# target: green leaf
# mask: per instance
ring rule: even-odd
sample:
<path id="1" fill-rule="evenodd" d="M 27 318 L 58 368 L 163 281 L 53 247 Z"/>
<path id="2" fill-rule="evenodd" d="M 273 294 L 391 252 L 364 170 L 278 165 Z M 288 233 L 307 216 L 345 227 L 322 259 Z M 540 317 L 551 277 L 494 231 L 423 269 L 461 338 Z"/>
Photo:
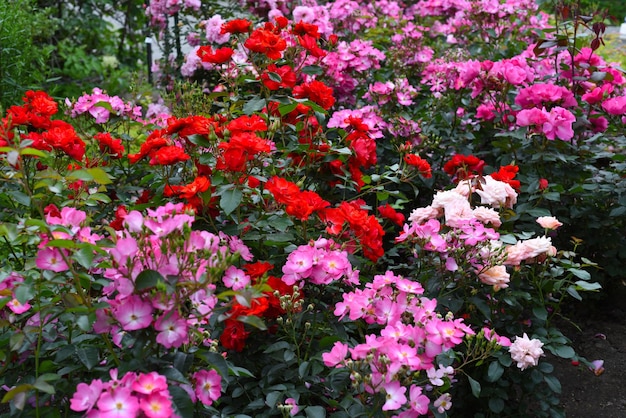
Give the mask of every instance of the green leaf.
<path id="1" fill-rule="evenodd" d="M 14 399 L 15 396 L 21 393 L 23 393 L 33 389 L 33 385 L 29 384 L 23 384 L 17 386 L 6 393 L 3 397 L 1 403 L 5 403 L 9 402 Z"/>
<path id="2" fill-rule="evenodd" d="M 267 354 L 280 350 L 289 348 L 289 343 L 285 341 L 279 341 L 277 342 L 272 344 L 263 351 L 263 353 Z"/>
<path id="3" fill-rule="evenodd" d="M 290 242 L 294 241 L 295 235 L 291 232 L 286 232 L 282 233 L 279 233 L 267 234 L 264 243 Z"/>
<path id="4" fill-rule="evenodd" d="M 527 212 L 529 215 L 534 217 L 551 216 L 550 213 L 551 212 L 547 209 L 539 208 L 532 208 L 534 209 L 529 209 Z"/>
<path id="5" fill-rule="evenodd" d="M 34 219 L 30 218 L 32 219 L 26 219 L 24 223 L 26 227 L 35 227 L 39 230 L 46 231 L 48 230 L 48 225 L 43 220 L 39 219 Z"/>
<path id="6" fill-rule="evenodd" d="M 267 327 L 263 320 L 260 317 L 252 315 L 247 315 L 249 316 L 240 316 L 236 319 L 239 321 L 252 326 L 260 330 L 267 330 Z"/>
<path id="7" fill-rule="evenodd" d="M 587 281 L 591 279 L 591 277 L 590 273 L 584 270 L 575 268 L 571 268 L 567 270 L 577 277 L 583 280 L 587 280 Z"/>
<path id="8" fill-rule="evenodd" d="M 486 380 L 490 382 L 494 382 L 498 380 L 502 375 L 504 373 L 504 369 L 500 364 L 499 362 L 495 361 L 493 361 L 490 365 L 487 371 L 487 378 Z"/>
<path id="9" fill-rule="evenodd" d="M 225 359 L 218 353 L 212 352 L 202 352 L 201 354 L 199 351 L 197 355 L 201 357 L 217 371 L 219 372 L 221 376 L 225 378 L 229 376 L 229 365 Z"/>
<path id="10" fill-rule="evenodd" d="M 578 300 L 581 301 L 583 300 L 581 296 L 576 289 L 575 286 L 571 285 L 566 290 L 569 295 Z"/>
<path id="11" fill-rule="evenodd" d="M 73 254 L 73 259 L 86 269 L 90 269 L 93 265 L 93 261 L 94 255 L 93 251 L 89 248 L 82 248 Z"/>
<path id="12" fill-rule="evenodd" d="M 499 413 L 503 411 L 504 409 L 505 404 L 503 399 L 494 397 L 495 398 L 490 398 L 488 403 L 489 407 L 490 410 L 495 413 Z"/>
<path id="13" fill-rule="evenodd" d="M 560 193 L 556 192 L 547 192 L 542 194 L 542 197 L 547 200 L 552 201 L 557 201 L 555 202 L 561 201 L 561 198 Z"/>
<path id="14" fill-rule="evenodd" d="M 160 282 L 165 284 L 165 279 L 158 271 L 148 269 L 143 271 L 139 274 L 135 280 L 135 288 L 139 291 L 154 287 Z"/>
<path id="15" fill-rule="evenodd" d="M 89 195 L 90 206 L 94 206 L 99 205 L 95 202 L 100 202 L 109 203 L 111 202 L 111 198 L 105 194 L 103 193 L 94 193 Z"/>
<path id="16" fill-rule="evenodd" d="M 31 148 L 25 148 L 20 150 L 20 154 L 23 155 L 28 155 L 37 156 L 43 158 L 47 157 L 49 154 L 43 151 L 37 149 Z"/>
<path id="17" fill-rule="evenodd" d="M 197 134 L 187 135 L 187 140 L 192 143 L 199 146 L 204 147 L 209 147 L 213 144 L 209 141 L 202 135 Z"/>
<path id="18" fill-rule="evenodd" d="M 95 182 L 102 185 L 111 184 L 112 180 L 108 173 L 105 172 L 102 168 L 98 167 L 93 167 L 95 168 L 91 168 L 87 169 L 87 171 L 92 177 Z"/>
<path id="19" fill-rule="evenodd" d="M 309 368 L 309 362 L 307 361 L 305 361 L 301 363 L 298 368 L 299 377 L 302 379 L 306 376 Z"/>
<path id="20" fill-rule="evenodd" d="M 569 346 L 561 345 L 562 346 L 558 346 L 553 350 L 555 355 L 562 358 L 567 359 L 573 358 L 575 356 L 575 352 L 573 348 Z"/>
<path id="21" fill-rule="evenodd" d="M 302 69 L 302 73 L 309 75 L 319 75 L 323 74 L 324 71 L 322 67 L 315 65 L 310 65 L 303 68 Z"/>
<path id="22" fill-rule="evenodd" d="M 22 282 L 15 290 L 14 294 L 16 299 L 22 304 L 23 304 L 30 300 L 34 298 L 35 293 L 32 287 L 28 284 Z"/>
<path id="23" fill-rule="evenodd" d="M 11 351 L 19 351 L 25 339 L 25 335 L 21 332 L 16 332 L 11 335 L 11 336 L 9 340 L 9 347 Z"/>
<path id="24" fill-rule="evenodd" d="M 111 103 L 110 103 L 106 101 L 100 101 L 93 105 L 95 107 L 101 107 L 109 111 L 110 112 L 116 113 L 113 109 Z"/>
<path id="25" fill-rule="evenodd" d="M 67 179 L 73 181 L 79 180 L 86 181 L 91 181 L 93 180 L 93 176 L 88 170 L 84 169 L 81 169 L 73 171 L 67 175 Z"/>
<path id="26" fill-rule="evenodd" d="M 73 241 L 68 239 L 55 239 L 48 241 L 46 244 L 47 247 L 64 248 L 75 248 L 77 244 Z"/>
<path id="27" fill-rule="evenodd" d="M 89 370 L 93 369 L 100 362 L 99 353 L 98 349 L 94 347 L 80 348 L 76 347 L 76 354 L 79 359 L 84 366 Z"/>
<path id="28" fill-rule="evenodd" d="M 548 313 L 546 309 L 544 307 L 540 306 L 534 306 L 532 310 L 534 316 L 540 320 L 542 321 L 546 321 L 548 317 Z"/>
<path id="29" fill-rule="evenodd" d="M 249 99 L 245 104 L 243 107 L 242 112 L 246 115 L 250 115 L 264 108 L 266 104 L 266 100 L 264 98 L 258 97 L 254 97 L 256 98 Z"/>
<path id="30" fill-rule="evenodd" d="M 552 375 L 545 375 L 544 378 L 545 381 L 551 390 L 556 393 L 561 393 L 561 384 L 559 380 L 556 376 Z"/>
<path id="31" fill-rule="evenodd" d="M 17 202 L 25 206 L 30 206 L 31 202 L 31 201 L 30 197 L 22 192 L 15 190 L 13 190 L 5 192 Z"/>
<path id="32" fill-rule="evenodd" d="M 309 418 L 325 418 L 326 416 L 326 412 L 324 408 L 320 406 L 309 406 L 305 408 L 306 417 Z"/>
<path id="33" fill-rule="evenodd" d="M 294 225 L 293 221 L 289 218 L 285 216 L 273 216 L 268 219 L 268 224 L 276 229 L 281 232 L 286 232 L 286 230 L 290 227 Z"/>
<path id="34" fill-rule="evenodd" d="M 477 296 L 473 296 L 475 297 L 470 298 L 470 302 L 473 303 L 480 312 L 487 320 L 491 320 L 491 310 L 489 306 L 486 302 L 486 301 Z"/>
<path id="35" fill-rule="evenodd" d="M 159 372 L 163 375 L 170 381 L 189 384 L 189 382 L 185 376 L 177 369 L 173 367 L 168 367 L 164 369 Z"/>
<path id="36" fill-rule="evenodd" d="M 182 418 L 194 418 L 194 405 L 191 400 L 188 393 L 183 389 L 179 386 L 169 385 L 168 389 L 173 401 L 175 412 Z"/>
<path id="37" fill-rule="evenodd" d="M 224 211 L 226 215 L 230 215 L 240 204 L 242 200 L 242 193 L 239 189 L 233 188 L 224 191 L 221 196 L 220 201 L 220 206 Z"/>
<path id="38" fill-rule="evenodd" d="M 39 379 L 37 379 L 33 385 L 34 388 L 42 392 L 44 392 L 50 394 L 55 394 L 55 387 L 46 382 Z"/>
<path id="39" fill-rule="evenodd" d="M 479 398 L 481 391 L 481 387 L 480 383 L 469 376 L 467 376 L 471 389 L 472 393 L 474 397 Z"/>
<path id="40" fill-rule="evenodd" d="M 229 368 L 230 374 L 237 377 L 241 376 L 254 378 L 254 375 L 248 370 L 242 367 L 232 366 L 230 367 Z"/>
<path id="41" fill-rule="evenodd" d="M 89 317 L 88 315 L 80 315 L 76 320 L 76 324 L 81 330 L 85 332 L 89 332 L 92 331 L 92 322 Z"/>
<path id="42" fill-rule="evenodd" d="M 626 212 L 626 207 L 624 206 L 620 206 L 611 210 L 611 211 L 609 214 L 610 217 L 618 217 L 624 215 Z"/>
<path id="43" fill-rule="evenodd" d="M 281 116 L 283 116 L 291 112 L 297 108 L 298 103 L 292 103 L 288 104 L 280 105 L 278 108 L 278 112 L 279 112 Z"/>
<path id="44" fill-rule="evenodd" d="M 278 391 L 272 391 L 266 395 L 266 399 L 265 401 L 266 405 L 270 408 L 274 408 L 276 404 L 282 395 L 282 393 Z"/>
<path id="45" fill-rule="evenodd" d="M 269 79 L 272 81 L 279 83 L 282 82 L 282 79 L 280 75 L 274 72 L 268 71 L 265 73 L 267 74 Z"/>
<path id="46" fill-rule="evenodd" d="M 590 291 L 597 291 L 601 289 L 602 287 L 599 283 L 595 282 L 591 283 L 585 281 L 579 280 L 581 281 L 576 281 L 575 284 L 579 290 Z"/>

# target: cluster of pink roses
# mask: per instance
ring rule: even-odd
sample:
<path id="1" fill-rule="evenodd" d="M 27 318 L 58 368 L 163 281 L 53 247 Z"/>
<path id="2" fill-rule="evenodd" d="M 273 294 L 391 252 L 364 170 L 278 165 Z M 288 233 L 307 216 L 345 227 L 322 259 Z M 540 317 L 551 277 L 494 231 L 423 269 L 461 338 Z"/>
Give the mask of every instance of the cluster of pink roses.
<path id="1" fill-rule="evenodd" d="M 215 277 L 228 268 L 238 253 L 250 261 L 251 256 L 247 247 L 237 238 L 225 236 L 221 237 L 205 231 L 192 231 L 190 226 L 195 217 L 184 212 L 182 203 L 176 204 L 169 203 L 144 215 L 137 211 L 131 211 L 124 216 L 123 229 L 117 232 L 115 247 L 108 249 L 110 266 L 103 271 L 103 276 L 110 280 L 110 284 L 103 289 L 103 298 L 111 307 L 97 310 L 98 321 L 94 325 L 94 330 L 99 333 L 112 333 L 117 344 L 126 332 L 148 328 L 152 325 L 157 332 L 156 341 L 167 348 L 178 347 L 188 342 L 192 327 L 205 325 L 217 301 L 215 294 Z M 151 273 L 167 282 L 173 278 L 177 281 L 168 285 L 155 281 L 141 282 L 143 276 Z M 192 302 L 193 309 L 185 314 L 179 310 L 188 299 Z"/>
<path id="2" fill-rule="evenodd" d="M 88 113 L 95 119 L 96 123 L 102 124 L 108 122 L 112 113 L 116 116 L 121 117 L 128 117 L 134 120 L 140 119 L 142 115 L 140 107 L 124 101 L 119 96 L 110 96 L 97 87 L 93 89 L 92 94 L 85 94 L 79 97 L 76 102 L 72 103 L 69 99 L 66 99 L 66 104 L 70 110 L 70 115 L 74 118 L 81 114 Z"/>
<path id="3" fill-rule="evenodd" d="M 331 239 L 321 238 L 311 242 L 307 245 L 302 245 L 290 253 L 282 270 L 283 274 L 282 281 L 289 285 L 297 284 L 302 285 L 304 280 L 313 284 L 325 285 L 340 280 L 353 285 L 359 283 L 358 276 L 358 270 L 353 270 L 349 260 L 347 251 L 340 249 L 338 245 Z"/>
<path id="4" fill-rule="evenodd" d="M 79 383 L 70 403 L 70 409 L 77 412 L 83 412 L 87 418 L 113 418 L 117 417 L 132 418 L 172 418 L 177 417 L 166 377 L 155 372 L 145 373 L 128 372 L 122 377 L 118 378 L 118 370 L 113 368 L 110 372 L 111 380 L 104 382 L 98 378 L 88 383 Z M 188 392 L 194 403 L 198 400 L 208 406 L 221 396 L 221 376 L 214 370 L 200 370 L 193 375 L 193 385 L 185 384 L 180 386 Z"/>
<path id="5" fill-rule="evenodd" d="M 486 175 L 479 181 L 474 177 L 459 182 L 455 189 L 437 192 L 431 205 L 421 208 L 414 209 L 409 217 L 409 222 L 403 226 L 403 232 L 396 238 L 396 242 L 417 242 L 423 250 L 440 254 L 448 271 L 456 271 L 460 263 L 469 261 L 481 281 L 497 290 L 508 287 L 510 276 L 506 269 L 506 265 L 515 266 L 526 260 L 534 260 L 541 256 L 556 255 L 556 249 L 552 246 L 551 239 L 545 236 L 522 240 L 513 245 L 505 245 L 499 241 L 499 235 L 494 228 L 501 226 L 500 214 L 492 208 L 512 208 L 517 199 L 517 194 L 508 182 L 496 180 L 490 175 Z M 541 217 L 536 221 L 546 228 L 555 229 L 561 224 L 553 217 Z M 481 203 L 492 207 L 480 206 L 472 207 L 470 201 L 474 194 L 480 197 Z"/>
<path id="6" fill-rule="evenodd" d="M 475 333 L 459 319 L 454 319 L 451 314 L 443 318 L 436 311 L 438 301 L 419 296 L 425 291 L 420 284 L 389 271 L 382 275 L 378 275 L 362 289 L 343 294 L 343 301 L 336 304 L 335 315 L 341 318 L 347 316 L 352 320 L 362 319 L 371 324 L 381 325 L 380 333 L 367 335 L 364 342 L 351 348 L 346 343 L 336 342 L 331 351 L 322 355 L 324 363 L 329 367 L 348 368 L 355 383 L 362 385 L 366 393 L 385 393 L 386 401 L 382 408 L 386 411 L 402 411 L 398 417 L 409 417 L 427 413 L 430 400 L 419 383 L 420 375 L 425 372 L 427 380 L 434 386 L 443 386 L 445 377 L 448 381 L 455 372 L 451 367 L 436 367 L 436 355 L 461 343 L 464 337 Z M 445 404 L 444 410 L 451 408 L 450 394 L 443 394 L 432 404 L 438 408 Z"/>

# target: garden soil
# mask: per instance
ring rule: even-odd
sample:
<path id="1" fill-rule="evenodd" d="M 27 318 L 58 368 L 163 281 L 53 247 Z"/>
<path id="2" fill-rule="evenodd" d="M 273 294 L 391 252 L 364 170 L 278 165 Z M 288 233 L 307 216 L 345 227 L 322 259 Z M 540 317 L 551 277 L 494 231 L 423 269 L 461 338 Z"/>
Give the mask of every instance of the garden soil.
<path id="1" fill-rule="evenodd" d="M 562 402 L 568 418 L 626 418 L 626 283 L 617 283 L 605 292 L 605 296 L 601 300 L 590 302 L 582 302 L 571 305 L 571 312 L 565 312 L 578 327 L 565 323 L 559 323 L 564 334 L 571 339 L 576 352 L 590 361 L 597 360 L 604 360 L 604 372 L 596 375 L 586 367 L 573 365 L 571 361 L 559 359 L 550 359 L 555 367 L 555 372 L 562 385 Z"/>

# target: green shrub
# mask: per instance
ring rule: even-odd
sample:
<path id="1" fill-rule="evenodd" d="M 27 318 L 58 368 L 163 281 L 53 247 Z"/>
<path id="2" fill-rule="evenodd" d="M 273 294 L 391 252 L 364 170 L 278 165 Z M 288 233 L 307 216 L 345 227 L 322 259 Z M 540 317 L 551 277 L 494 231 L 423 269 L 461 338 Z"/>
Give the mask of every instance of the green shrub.
<path id="1" fill-rule="evenodd" d="M 18 102 L 26 90 L 37 88 L 44 82 L 47 71 L 44 64 L 51 51 L 49 46 L 40 47 L 40 37 L 46 36 L 46 31 L 53 29 L 49 23 L 43 23 L 47 20 L 45 11 L 37 8 L 32 0 L 7 0 L 0 2 L 0 107 L 6 107 L 11 104 Z"/>

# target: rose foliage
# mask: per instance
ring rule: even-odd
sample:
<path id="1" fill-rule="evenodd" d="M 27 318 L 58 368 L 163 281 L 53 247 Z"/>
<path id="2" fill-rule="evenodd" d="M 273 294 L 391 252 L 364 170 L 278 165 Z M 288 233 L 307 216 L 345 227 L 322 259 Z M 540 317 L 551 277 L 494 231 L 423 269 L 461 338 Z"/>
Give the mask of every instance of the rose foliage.
<path id="1" fill-rule="evenodd" d="M 565 306 L 582 299 L 581 292 L 600 289 L 586 269 L 595 263 L 577 255 L 581 239 L 572 240 L 572 221 L 583 216 L 567 205 L 618 171 L 617 149 L 605 147 L 624 122 L 626 104 L 623 73 L 549 25 L 532 0 L 420 2 L 408 5 L 393 1 L 342 1 L 296 6 L 280 1 L 248 8 L 232 18 L 210 15 L 189 35 L 193 47 L 179 71 L 203 83 L 176 84 L 164 78 L 170 92 L 164 104 L 147 109 L 98 89 L 59 104 L 44 91 L 30 91 L 3 115 L 0 125 L 1 199 L 0 374 L 5 410 L 10 416 L 162 417 L 563 416 L 559 403 L 560 383 L 553 373 L 550 356 L 589 362 L 577 356 L 555 321 Z M 154 24 L 164 24 L 173 13 L 201 13 L 200 2 L 153 2 L 147 11 Z M 578 163 L 602 147 L 605 166 Z"/>

